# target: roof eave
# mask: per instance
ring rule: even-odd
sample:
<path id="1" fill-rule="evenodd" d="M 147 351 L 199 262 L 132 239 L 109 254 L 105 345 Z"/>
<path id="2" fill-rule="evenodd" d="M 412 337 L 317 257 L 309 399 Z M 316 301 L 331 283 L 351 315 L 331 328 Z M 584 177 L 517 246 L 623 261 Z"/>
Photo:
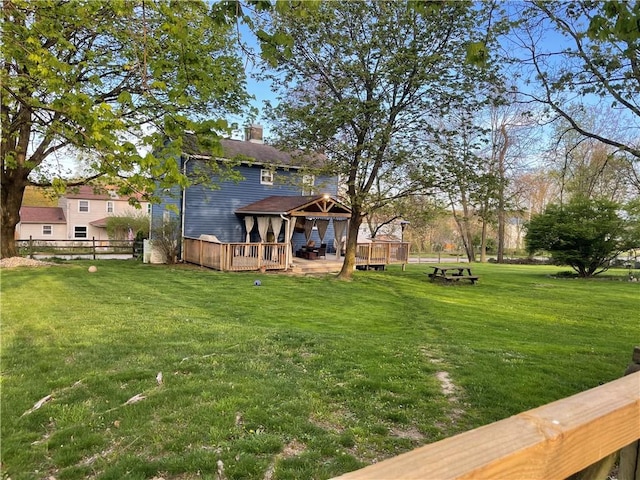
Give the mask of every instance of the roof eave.
<path id="1" fill-rule="evenodd" d="M 236 215 L 258 215 L 262 216 L 269 215 L 287 215 L 290 213 L 287 211 L 270 212 L 260 211 L 235 211 Z"/>
<path id="2" fill-rule="evenodd" d="M 267 162 L 263 162 L 255 160 L 239 160 L 239 164 L 249 165 L 266 166 L 284 169 L 294 169 L 299 170 L 303 168 L 303 167 L 296 165 L 286 164 L 282 164 Z M 215 157 L 203 155 L 185 153 L 184 155 L 189 159 L 204 160 L 210 160 L 226 162 L 231 162 L 235 160 L 231 159 L 222 157 Z"/>

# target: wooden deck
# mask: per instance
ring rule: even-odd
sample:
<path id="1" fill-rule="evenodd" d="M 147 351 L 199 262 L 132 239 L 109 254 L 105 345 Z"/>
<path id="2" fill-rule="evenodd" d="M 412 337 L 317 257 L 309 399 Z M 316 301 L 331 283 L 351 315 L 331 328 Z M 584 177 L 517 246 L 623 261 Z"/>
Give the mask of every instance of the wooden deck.
<path id="1" fill-rule="evenodd" d="M 182 245 L 182 259 L 187 262 L 223 271 L 285 271 L 295 273 L 327 273 L 338 272 L 342 267 L 343 257 L 338 257 L 334 254 L 328 254 L 323 258 L 309 260 L 293 256 L 288 243 L 221 243 L 200 239 L 184 237 Z M 406 264 L 408 260 L 408 243 L 372 242 L 357 244 L 356 261 L 356 266 L 362 268 L 382 268 L 390 264 Z"/>
<path id="2" fill-rule="evenodd" d="M 295 257 L 292 260 L 292 265 L 288 272 L 294 274 L 307 274 L 338 273 L 342 267 L 344 259 L 343 257 L 338 257 L 334 254 L 327 254 L 324 259 L 307 260 L 303 258 Z"/>

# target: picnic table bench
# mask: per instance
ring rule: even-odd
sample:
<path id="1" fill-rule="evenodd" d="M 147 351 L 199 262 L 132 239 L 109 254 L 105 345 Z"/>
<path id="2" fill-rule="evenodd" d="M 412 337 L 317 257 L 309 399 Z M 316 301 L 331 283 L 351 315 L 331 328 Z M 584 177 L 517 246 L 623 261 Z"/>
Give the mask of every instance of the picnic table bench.
<path id="1" fill-rule="evenodd" d="M 435 265 L 430 268 L 433 268 L 433 272 L 428 274 L 431 280 L 443 281 L 449 283 L 454 282 L 458 282 L 461 280 L 468 280 L 473 284 L 480 279 L 479 277 L 472 274 L 470 266 L 453 266 Z"/>

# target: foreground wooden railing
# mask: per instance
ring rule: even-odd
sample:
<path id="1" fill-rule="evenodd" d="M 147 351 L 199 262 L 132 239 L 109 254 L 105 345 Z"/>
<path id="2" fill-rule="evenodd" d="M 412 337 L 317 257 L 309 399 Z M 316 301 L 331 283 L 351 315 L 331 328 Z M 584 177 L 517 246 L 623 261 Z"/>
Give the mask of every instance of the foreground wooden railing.
<path id="1" fill-rule="evenodd" d="M 581 393 L 468 432 L 429 445 L 336 478 L 342 480 L 451 479 L 561 479 L 569 477 L 584 480 L 606 479 L 619 451 L 621 459 L 617 474 L 617 480 L 640 480 L 640 461 L 638 455 L 640 432 L 640 371 L 636 371 L 620 379 Z M 640 348 L 636 347 L 630 372 L 640 369 Z"/>

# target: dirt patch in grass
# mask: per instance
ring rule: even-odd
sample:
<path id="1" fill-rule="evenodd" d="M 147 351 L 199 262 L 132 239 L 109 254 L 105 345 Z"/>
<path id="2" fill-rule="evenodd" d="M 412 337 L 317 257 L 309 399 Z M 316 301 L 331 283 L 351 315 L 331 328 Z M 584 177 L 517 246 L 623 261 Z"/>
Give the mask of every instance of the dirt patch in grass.
<path id="1" fill-rule="evenodd" d="M 295 439 L 288 443 L 283 449 L 283 450 L 279 456 L 279 458 L 284 458 L 284 459 L 293 457 L 297 456 L 306 450 L 306 445 L 299 441 Z"/>
<path id="2" fill-rule="evenodd" d="M 459 398 L 460 388 L 453 381 L 446 370 L 440 370 L 435 373 L 435 376 L 440 383 L 441 391 L 452 407 L 449 414 L 449 426 L 437 421 L 436 425 L 440 430 L 444 431 L 448 430 L 450 426 L 455 425 L 465 412 L 461 407 L 461 403 Z M 426 347 L 422 347 L 421 351 L 431 364 L 436 365 L 440 368 L 445 367 L 445 362 Z"/>
<path id="3" fill-rule="evenodd" d="M 456 388 L 449 375 L 447 371 L 440 371 L 436 373 L 436 378 L 440 381 L 442 393 L 452 402 L 457 401 L 457 397 L 455 396 Z"/>
<path id="4" fill-rule="evenodd" d="M 282 459 L 286 459 L 294 457 L 299 455 L 307 449 L 306 445 L 299 441 L 295 439 L 286 445 L 280 453 L 276 455 L 274 459 L 265 472 L 264 480 L 272 480 L 276 467 L 278 461 Z"/>
<path id="5" fill-rule="evenodd" d="M 390 434 L 399 438 L 406 439 L 414 441 L 420 441 L 424 440 L 425 436 L 415 427 L 410 427 L 405 429 L 395 428 L 395 427 L 390 429 Z"/>
<path id="6" fill-rule="evenodd" d="M 448 400 L 452 408 L 449 413 L 449 423 L 448 425 L 438 422 L 436 425 L 440 430 L 445 431 L 451 427 L 456 425 L 459 419 L 464 415 L 465 411 L 460 406 L 460 402 L 457 393 L 460 389 L 452 381 L 448 372 L 444 371 L 439 371 L 436 373 L 436 377 L 440 382 L 442 392 Z"/>

